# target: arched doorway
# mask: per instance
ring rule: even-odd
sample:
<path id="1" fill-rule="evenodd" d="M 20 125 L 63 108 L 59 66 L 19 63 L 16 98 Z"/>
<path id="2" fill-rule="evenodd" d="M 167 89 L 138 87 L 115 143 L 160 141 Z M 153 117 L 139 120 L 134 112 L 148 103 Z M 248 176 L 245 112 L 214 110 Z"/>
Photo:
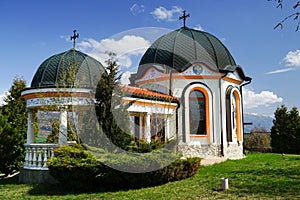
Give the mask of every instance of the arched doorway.
<path id="1" fill-rule="evenodd" d="M 243 136 L 242 130 L 242 126 L 241 107 L 241 99 L 239 90 L 235 88 L 231 87 L 227 89 L 226 98 L 226 108 L 227 134 L 227 141 L 229 142 L 242 141 L 242 134 Z"/>
<path id="2" fill-rule="evenodd" d="M 193 90 L 189 95 L 189 115 L 190 121 L 189 119 L 190 131 L 190 135 L 206 135 L 206 110 L 205 105 L 206 101 L 204 93 L 200 90 Z"/>

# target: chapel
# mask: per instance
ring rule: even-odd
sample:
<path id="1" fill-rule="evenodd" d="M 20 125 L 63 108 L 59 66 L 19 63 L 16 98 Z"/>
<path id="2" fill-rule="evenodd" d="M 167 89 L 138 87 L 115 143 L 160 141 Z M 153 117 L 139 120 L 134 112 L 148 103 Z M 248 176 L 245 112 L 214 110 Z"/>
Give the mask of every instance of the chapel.
<path id="1" fill-rule="evenodd" d="M 190 28 L 185 25 L 186 16 L 184 12 L 184 26 L 160 37 L 149 47 L 141 58 L 136 72 L 130 76 L 130 84 L 121 86 L 124 93 L 121 101 L 125 104 L 129 104 L 127 110 L 129 114 L 131 133 L 135 138 L 142 138 L 149 142 L 156 138 L 167 141 L 176 140 L 177 148 L 186 156 L 196 156 L 204 158 L 211 157 L 223 157 L 231 159 L 243 158 L 243 103 L 242 88 L 251 82 L 251 78 L 246 76 L 241 66 L 237 65 L 231 53 L 219 39 L 210 33 Z M 67 129 L 68 113 L 76 113 L 77 121 L 95 105 L 95 90 L 101 75 L 107 72 L 100 62 L 75 48 L 75 41 L 78 36 L 74 30 L 74 47 L 67 51 L 53 55 L 44 61 L 38 68 L 29 87 L 21 93 L 27 103 L 28 118 L 27 141 L 25 145 L 26 155 L 20 178 L 20 182 L 34 183 L 49 182 L 53 181 L 48 173 L 47 160 L 54 156 L 53 149 L 59 145 L 68 144 L 68 133 Z M 57 144 L 45 142 L 34 130 L 35 113 L 45 110 L 58 113 L 59 123 L 59 135 Z"/>
<path id="2" fill-rule="evenodd" d="M 241 66 L 237 65 L 233 57 L 229 51 L 219 39 L 210 33 L 193 29 L 184 26 L 179 29 L 166 34 L 157 39 L 147 50 L 140 61 L 137 73 L 133 74 L 130 79 L 133 86 L 150 90 L 169 95 L 177 99 L 178 104 L 174 114 L 168 117 L 168 127 L 171 127 L 172 131 L 168 131 L 168 138 L 176 138 L 178 141 L 178 146 L 185 156 L 216 157 L 224 157 L 234 159 L 243 158 L 243 108 L 242 87 L 251 82 L 251 78 L 246 76 Z"/>

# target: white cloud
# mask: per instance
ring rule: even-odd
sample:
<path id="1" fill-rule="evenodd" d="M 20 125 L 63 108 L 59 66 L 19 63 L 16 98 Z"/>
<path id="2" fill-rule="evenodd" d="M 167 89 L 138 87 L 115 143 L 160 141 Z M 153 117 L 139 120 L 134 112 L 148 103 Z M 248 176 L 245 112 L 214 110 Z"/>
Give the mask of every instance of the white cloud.
<path id="1" fill-rule="evenodd" d="M 145 6 L 143 5 L 133 4 L 130 8 L 131 13 L 134 15 L 136 15 L 144 12 L 145 10 Z"/>
<path id="2" fill-rule="evenodd" d="M 300 67 L 300 50 L 296 50 L 294 51 L 289 51 L 286 56 L 282 59 L 284 65 L 289 67 L 287 67 L 283 68 L 268 72 L 265 74 L 275 74 L 282 73 L 295 70 L 298 69 L 295 67 Z"/>
<path id="3" fill-rule="evenodd" d="M 184 10 L 183 9 L 177 6 L 173 6 L 172 9 L 169 10 L 164 7 L 161 6 L 155 9 L 155 10 L 151 12 L 152 16 L 158 21 L 172 21 L 177 20 L 174 17 L 175 14 L 180 13 Z"/>
<path id="4" fill-rule="evenodd" d="M 3 98 L 6 97 L 6 94 L 0 94 L 0 106 L 4 105 L 5 103 Z"/>
<path id="5" fill-rule="evenodd" d="M 261 91 L 260 93 L 256 93 L 252 90 L 245 88 L 244 87 L 243 94 L 243 99 L 244 107 L 248 109 L 255 108 L 262 106 L 267 106 L 267 107 L 273 104 L 280 103 L 284 100 L 283 99 L 272 92 L 270 91 Z"/>
<path id="6" fill-rule="evenodd" d="M 203 27 L 199 24 L 197 24 L 194 28 L 195 30 L 204 31 Z"/>
<path id="7" fill-rule="evenodd" d="M 129 79 L 131 75 L 132 74 L 136 72 L 132 72 L 126 71 L 127 72 L 123 73 L 120 79 L 120 81 L 122 85 L 126 85 L 130 84 L 130 80 Z"/>
<path id="8" fill-rule="evenodd" d="M 272 71 L 265 73 L 268 74 L 273 74 L 282 73 L 290 71 L 297 69 L 292 67 L 290 68 L 284 68 Z"/>
<path id="9" fill-rule="evenodd" d="M 61 34 L 60 38 L 65 40 L 66 41 L 70 42 L 71 40 L 70 41 L 70 36 L 62 35 Z"/>
<path id="10" fill-rule="evenodd" d="M 104 39 L 100 41 L 97 41 L 93 39 L 87 39 L 77 44 L 77 48 L 81 51 L 85 52 L 97 59 L 103 64 L 108 57 L 106 52 L 113 52 L 117 54 L 117 58 L 120 65 L 127 68 L 132 65 L 132 61 L 130 56 L 135 56 L 144 54 L 144 53 L 150 45 L 150 41 L 149 41 L 144 38 L 140 36 L 130 35 L 125 35 L 119 40 L 108 38 L 110 39 Z"/>
<path id="11" fill-rule="evenodd" d="M 289 51 L 283 60 L 284 61 L 286 66 L 300 67 L 300 50 L 295 50 L 297 51 Z"/>

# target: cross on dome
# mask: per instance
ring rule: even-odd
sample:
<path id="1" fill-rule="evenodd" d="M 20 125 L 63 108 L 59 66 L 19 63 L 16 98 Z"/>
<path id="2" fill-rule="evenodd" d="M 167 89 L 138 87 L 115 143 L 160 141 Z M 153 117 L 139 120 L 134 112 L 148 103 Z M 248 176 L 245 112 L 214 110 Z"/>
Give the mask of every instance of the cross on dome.
<path id="1" fill-rule="evenodd" d="M 73 48 L 75 49 L 76 38 L 79 38 L 79 34 L 77 33 L 76 35 L 77 30 L 73 30 L 73 36 L 70 37 L 71 40 L 73 40 Z"/>
<path id="2" fill-rule="evenodd" d="M 184 25 L 183 27 L 185 28 L 186 26 L 186 18 L 190 17 L 190 14 L 186 14 L 186 12 L 184 9 L 183 14 L 183 15 L 179 17 L 179 20 L 183 19 Z"/>

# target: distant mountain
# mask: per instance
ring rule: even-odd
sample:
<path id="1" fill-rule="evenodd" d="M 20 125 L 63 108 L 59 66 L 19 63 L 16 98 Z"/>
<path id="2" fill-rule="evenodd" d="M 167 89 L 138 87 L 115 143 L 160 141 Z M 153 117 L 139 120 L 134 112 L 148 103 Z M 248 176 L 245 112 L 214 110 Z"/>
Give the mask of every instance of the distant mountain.
<path id="1" fill-rule="evenodd" d="M 245 133 L 250 133 L 251 130 L 255 127 L 260 127 L 264 128 L 268 131 L 270 131 L 273 125 L 273 122 L 274 118 L 271 118 L 273 117 L 258 114 L 248 113 L 244 113 L 244 123 L 253 123 L 253 125 L 248 125 L 244 126 L 245 130 Z"/>

